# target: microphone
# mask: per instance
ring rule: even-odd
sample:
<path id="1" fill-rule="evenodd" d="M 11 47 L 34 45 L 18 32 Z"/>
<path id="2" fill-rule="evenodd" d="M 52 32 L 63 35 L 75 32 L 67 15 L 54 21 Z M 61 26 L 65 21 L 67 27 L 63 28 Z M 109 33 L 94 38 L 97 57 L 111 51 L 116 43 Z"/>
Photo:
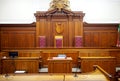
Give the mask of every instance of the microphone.
<path id="1" fill-rule="evenodd" d="M 65 81 L 65 73 L 64 76 L 63 81 Z"/>
<path id="2" fill-rule="evenodd" d="M 76 70 L 74 76 L 74 77 L 78 77 L 77 72 L 78 68 L 76 66 Z"/>
<path id="3" fill-rule="evenodd" d="M 5 76 L 6 78 L 9 77 L 8 73 L 6 73 Z"/>
<path id="4" fill-rule="evenodd" d="M 77 72 L 76 74 L 75 72 L 74 77 L 78 77 Z"/>

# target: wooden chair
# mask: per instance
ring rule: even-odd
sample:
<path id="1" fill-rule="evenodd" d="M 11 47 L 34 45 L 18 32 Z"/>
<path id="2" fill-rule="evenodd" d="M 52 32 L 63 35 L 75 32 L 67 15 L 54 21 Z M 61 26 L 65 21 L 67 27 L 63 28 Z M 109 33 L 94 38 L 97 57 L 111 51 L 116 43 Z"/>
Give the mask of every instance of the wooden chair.
<path id="1" fill-rule="evenodd" d="M 55 47 L 58 48 L 62 48 L 63 46 L 63 36 L 55 36 L 54 43 Z"/>
<path id="2" fill-rule="evenodd" d="M 39 36 L 39 46 L 42 48 L 46 47 L 46 37 L 44 36 Z"/>

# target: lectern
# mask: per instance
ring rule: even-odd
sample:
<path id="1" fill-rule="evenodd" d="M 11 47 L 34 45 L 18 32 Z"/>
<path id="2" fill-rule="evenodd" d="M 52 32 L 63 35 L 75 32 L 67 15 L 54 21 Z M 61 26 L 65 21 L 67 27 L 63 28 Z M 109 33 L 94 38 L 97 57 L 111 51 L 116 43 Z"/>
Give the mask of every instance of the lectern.
<path id="1" fill-rule="evenodd" d="M 48 60 L 48 72 L 51 73 L 71 73 L 72 71 L 72 58 L 70 57 L 65 57 L 67 58 L 61 57 L 49 57 Z"/>

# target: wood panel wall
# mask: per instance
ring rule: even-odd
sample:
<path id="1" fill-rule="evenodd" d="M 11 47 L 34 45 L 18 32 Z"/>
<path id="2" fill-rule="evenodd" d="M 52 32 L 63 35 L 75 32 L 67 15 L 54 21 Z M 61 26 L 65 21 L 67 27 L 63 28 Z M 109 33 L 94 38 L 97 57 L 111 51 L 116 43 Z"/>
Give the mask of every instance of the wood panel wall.
<path id="1" fill-rule="evenodd" d="M 56 46 L 53 44 L 55 44 L 54 42 L 55 38 L 53 37 L 58 36 L 60 36 L 58 35 L 63 36 L 63 47 L 75 47 L 74 40 L 75 40 L 75 36 L 79 36 L 83 35 L 82 32 L 83 34 L 83 30 L 80 29 L 84 26 L 81 25 L 83 25 L 81 21 L 78 22 L 77 20 L 77 22 L 75 21 L 70 22 L 66 19 L 54 19 L 49 22 L 46 21 L 46 18 L 45 20 L 38 22 L 37 23 L 37 30 L 36 28 L 37 32 L 37 36 L 36 41 L 37 39 L 36 44 L 37 42 L 36 46 L 39 47 L 39 43 L 38 38 L 40 36 L 45 36 L 46 38 L 46 47 L 52 47 Z M 60 34 L 56 32 L 56 23 L 60 23 L 63 27 L 63 32 L 61 33 Z"/>
<path id="2" fill-rule="evenodd" d="M 46 47 L 53 47 L 55 46 L 54 39 L 55 41 L 55 36 L 63 36 L 63 47 L 75 47 L 75 41 L 74 43 L 75 37 L 76 36 L 83 36 L 83 18 L 85 14 L 81 11 L 76 12 L 74 11 L 68 11 L 63 9 L 63 10 L 59 12 L 56 8 L 55 10 L 49 11 L 39 11 L 35 13 L 36 21 L 36 46 L 39 47 L 40 47 L 39 44 L 38 37 L 41 36 L 45 36 L 46 38 L 46 45 L 47 43 Z"/>
<path id="3" fill-rule="evenodd" d="M 1 51 L 1 25 L 0 27 L 0 53 Z"/>
<path id="4" fill-rule="evenodd" d="M 36 23 L 32 23 L 34 24 L 4 24 L 0 25 L 0 30 L 1 28 L 0 35 L 0 47 L 1 49 L 10 48 L 30 48 L 37 47 L 36 44 Z M 83 26 L 83 47 L 115 47 L 117 42 L 117 32 L 118 24 L 88 24 L 84 23 Z M 75 34 L 79 33 L 78 29 L 75 29 L 77 25 L 78 22 L 75 22 L 72 24 L 69 22 L 69 27 L 68 29 L 68 25 L 64 25 L 68 22 L 65 22 L 65 21 L 61 23 L 63 23 L 65 28 L 64 30 L 65 32 L 63 34 L 65 38 L 64 41 L 64 45 L 65 47 L 69 46 L 70 47 L 74 47 L 74 38 Z M 53 43 L 54 35 L 57 35 L 55 29 L 55 24 L 52 24 L 53 28 L 49 27 L 50 25 L 50 23 L 46 24 L 47 23 L 43 23 L 41 28 L 38 28 L 42 30 L 39 34 L 42 35 L 44 34 L 48 36 L 47 41 L 47 45 L 50 46 L 54 46 L 54 41 Z M 50 33 L 46 31 L 50 31 L 52 33 Z M 76 23 L 76 25 L 74 24 Z M 38 29 L 37 31 L 39 31 Z M 46 27 L 43 27 L 44 26 Z M 53 36 L 50 36 L 51 35 Z"/>
<path id="5" fill-rule="evenodd" d="M 116 24 L 84 24 L 84 47 L 115 47 L 117 42 L 117 33 L 118 25 Z"/>
<path id="6" fill-rule="evenodd" d="M 20 48 L 27 47 L 25 48 L 31 47 L 35 47 L 35 39 L 36 41 L 35 36 L 36 32 L 35 31 L 35 26 L 31 24 L 11 24 L 7 25 L 1 25 L 1 40 L 0 38 L 1 42 L 1 48 Z"/>

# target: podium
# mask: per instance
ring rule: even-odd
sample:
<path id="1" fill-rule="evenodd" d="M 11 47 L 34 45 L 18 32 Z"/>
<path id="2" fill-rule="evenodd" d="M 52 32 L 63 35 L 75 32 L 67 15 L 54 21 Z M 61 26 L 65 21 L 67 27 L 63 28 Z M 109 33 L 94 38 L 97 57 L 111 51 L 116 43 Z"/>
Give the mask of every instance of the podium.
<path id="1" fill-rule="evenodd" d="M 72 73 L 72 58 L 70 57 L 62 58 L 64 57 L 50 57 L 46 60 L 48 60 L 48 72 L 51 73 Z"/>

